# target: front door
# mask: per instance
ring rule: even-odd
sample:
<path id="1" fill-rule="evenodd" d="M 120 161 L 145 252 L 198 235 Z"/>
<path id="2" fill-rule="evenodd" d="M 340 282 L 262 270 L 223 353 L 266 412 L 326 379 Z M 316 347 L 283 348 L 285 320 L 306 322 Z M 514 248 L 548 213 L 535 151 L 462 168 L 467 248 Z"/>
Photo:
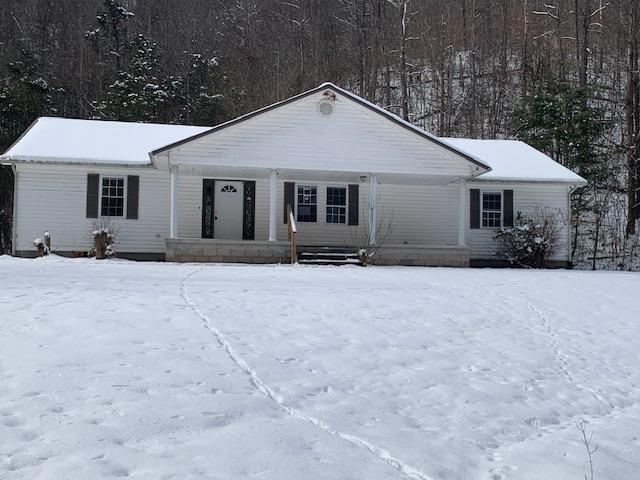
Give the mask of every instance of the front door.
<path id="1" fill-rule="evenodd" d="M 214 219 L 213 237 L 219 239 L 243 240 L 243 211 L 244 183 L 240 181 L 235 181 L 215 180 Z"/>

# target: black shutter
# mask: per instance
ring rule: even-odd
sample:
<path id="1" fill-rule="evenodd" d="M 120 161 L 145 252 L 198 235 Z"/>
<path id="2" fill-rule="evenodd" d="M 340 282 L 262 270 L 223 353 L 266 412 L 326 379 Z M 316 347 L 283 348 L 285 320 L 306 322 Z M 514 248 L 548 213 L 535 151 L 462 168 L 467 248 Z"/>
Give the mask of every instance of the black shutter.
<path id="1" fill-rule="evenodd" d="M 480 229 L 480 189 L 470 189 L 470 229 Z"/>
<path id="2" fill-rule="evenodd" d="M 295 215 L 295 182 L 284 182 L 283 222 L 286 225 L 288 221 L 288 217 L 287 206 L 291 204 L 291 208 Z"/>
<path id="3" fill-rule="evenodd" d="M 243 240 L 255 240 L 255 190 L 255 181 L 244 181 L 243 230 Z"/>
<path id="4" fill-rule="evenodd" d="M 214 224 L 215 180 L 211 179 L 203 179 L 202 198 L 202 222 L 201 234 L 202 238 L 214 238 Z"/>
<path id="5" fill-rule="evenodd" d="M 99 174 L 88 174 L 87 177 L 86 210 L 86 218 L 98 218 L 99 200 Z"/>
<path id="6" fill-rule="evenodd" d="M 349 184 L 348 187 L 348 225 L 358 225 L 359 221 L 359 184 Z"/>
<path id="7" fill-rule="evenodd" d="M 126 219 L 138 219 L 139 190 L 139 176 L 129 175 L 127 178 L 127 206 Z"/>
<path id="8" fill-rule="evenodd" d="M 514 214 L 513 203 L 513 190 L 503 190 L 503 203 L 504 201 L 503 209 L 504 223 L 503 221 L 505 227 L 512 227 L 514 223 L 514 217 L 513 212 Z"/>

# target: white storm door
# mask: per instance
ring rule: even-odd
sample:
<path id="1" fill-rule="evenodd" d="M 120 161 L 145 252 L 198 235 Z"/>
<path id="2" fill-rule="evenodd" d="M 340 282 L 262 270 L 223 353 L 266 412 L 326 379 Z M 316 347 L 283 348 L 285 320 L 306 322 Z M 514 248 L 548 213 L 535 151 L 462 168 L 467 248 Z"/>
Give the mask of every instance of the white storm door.
<path id="1" fill-rule="evenodd" d="M 214 218 L 214 237 L 218 239 L 225 239 L 242 240 L 243 236 L 243 213 L 244 183 L 237 181 L 216 180 L 215 185 Z"/>

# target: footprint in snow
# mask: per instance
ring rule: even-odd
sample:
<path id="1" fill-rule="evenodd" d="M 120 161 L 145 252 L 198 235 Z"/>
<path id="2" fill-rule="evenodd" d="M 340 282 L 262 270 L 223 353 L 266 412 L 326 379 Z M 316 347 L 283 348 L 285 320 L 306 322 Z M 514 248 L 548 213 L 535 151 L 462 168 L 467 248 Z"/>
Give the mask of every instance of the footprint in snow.
<path id="1" fill-rule="evenodd" d="M 284 364 L 290 364 L 290 363 L 298 361 L 298 359 L 293 357 L 283 359 L 279 358 L 276 359 L 279 363 Z"/>
<path id="2" fill-rule="evenodd" d="M 493 480 L 505 480 L 506 476 L 502 473 L 501 469 L 492 469 L 490 472 L 490 479 Z"/>
<path id="3" fill-rule="evenodd" d="M 99 461 L 104 465 L 105 473 L 108 475 L 118 477 L 128 477 L 130 474 L 130 470 L 126 467 L 121 466 L 113 463 L 108 460 L 105 460 L 103 455 L 101 455 Z"/>
<path id="4" fill-rule="evenodd" d="M 19 427 L 23 425 L 24 425 L 24 421 L 12 415 L 11 416 L 7 418 L 2 422 L 5 426 L 10 427 Z"/>

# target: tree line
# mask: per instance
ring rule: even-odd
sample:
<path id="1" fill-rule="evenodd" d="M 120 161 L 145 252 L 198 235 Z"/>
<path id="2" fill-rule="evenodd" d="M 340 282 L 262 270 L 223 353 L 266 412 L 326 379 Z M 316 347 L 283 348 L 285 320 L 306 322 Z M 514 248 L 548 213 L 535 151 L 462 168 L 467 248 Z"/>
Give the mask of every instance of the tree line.
<path id="1" fill-rule="evenodd" d="M 574 255 L 579 264 L 596 268 L 632 268 L 638 261 L 640 198 L 640 3 L 632 0 L 179 0 L 3 0 L 0 5 L 0 149 L 5 150 L 38 115 L 213 125 L 311 88 L 326 80 L 334 82 L 440 136 L 523 139 L 589 180 L 589 186 L 574 193 L 574 209 L 571 220 Z M 0 177 L 0 219 L 10 217 L 11 180 L 6 168 Z M 8 242 L 0 232 L 0 249 Z"/>

